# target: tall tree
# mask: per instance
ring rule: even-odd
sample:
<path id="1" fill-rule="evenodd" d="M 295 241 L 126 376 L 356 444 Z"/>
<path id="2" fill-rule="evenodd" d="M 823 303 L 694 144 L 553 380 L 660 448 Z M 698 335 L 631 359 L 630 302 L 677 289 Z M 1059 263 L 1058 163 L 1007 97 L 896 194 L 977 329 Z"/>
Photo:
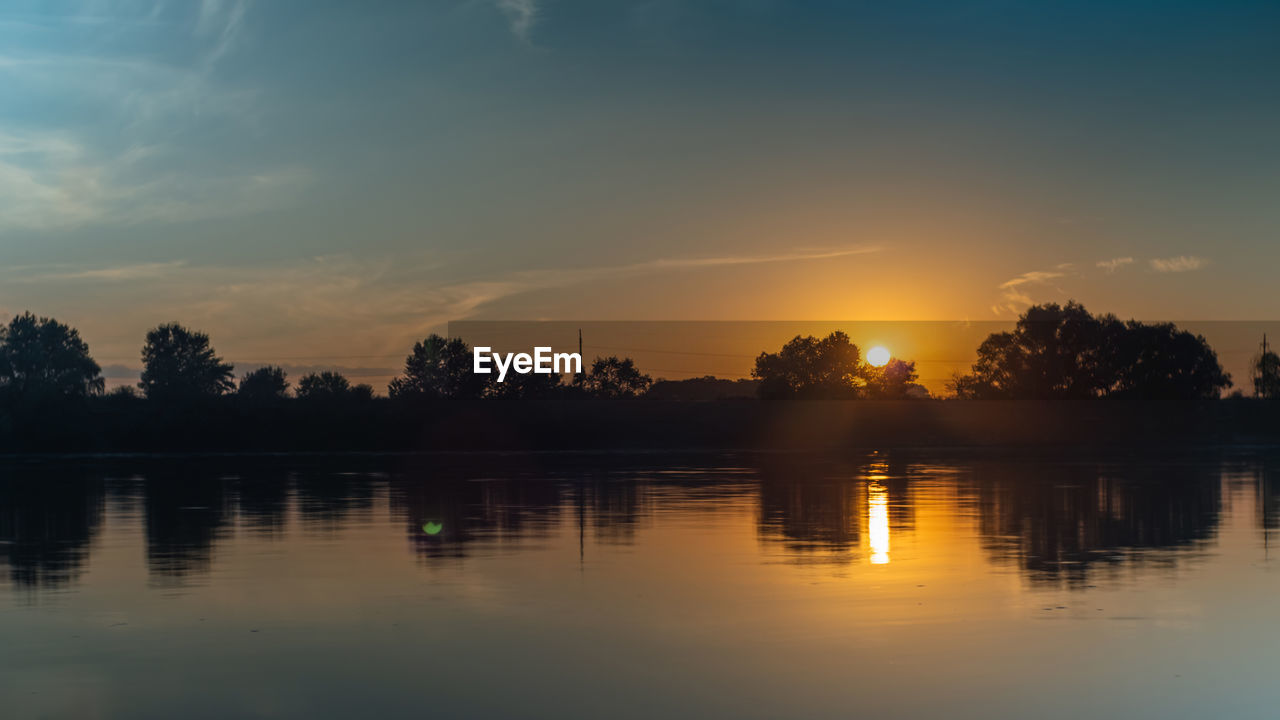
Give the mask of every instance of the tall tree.
<path id="1" fill-rule="evenodd" d="M 652 383 L 651 377 L 638 371 L 631 358 L 620 359 L 614 356 L 603 358 L 596 358 L 584 380 L 584 388 L 590 393 L 598 396 L 611 398 L 637 396 L 644 393 Z"/>
<path id="2" fill-rule="evenodd" d="M 1080 398 L 1098 396 L 1107 385 L 1116 359 L 1108 348 L 1108 340 L 1114 337 L 1118 323 L 1113 316 L 1093 317 L 1078 303 L 1070 302 L 1065 306 L 1050 304 L 1030 307 L 1019 319 L 1013 331 L 990 335 L 981 345 L 971 375 L 956 384 L 957 393 L 990 398 Z"/>
<path id="3" fill-rule="evenodd" d="M 1119 351 L 1113 380 L 1109 378 L 1104 393 L 1108 395 L 1157 400 L 1186 400 L 1214 398 L 1231 385 L 1230 376 L 1224 372 L 1215 353 L 1203 337 L 1179 330 L 1171 323 L 1150 324 L 1128 321 L 1111 346 Z"/>
<path id="4" fill-rule="evenodd" d="M 42 402 L 63 398 L 82 398 L 103 392 L 104 384 L 98 364 L 90 357 L 88 347 L 76 330 L 51 318 L 39 317 L 27 312 L 13 318 L 7 326 L 0 327 L 0 393 L 11 402 Z"/>
<path id="5" fill-rule="evenodd" d="M 763 398 L 855 398 L 862 383 L 860 378 L 859 349 L 843 331 L 836 331 L 821 339 L 811 336 L 797 336 L 785 344 L 778 353 L 761 353 L 756 360 L 752 376 L 760 381 L 759 392 Z"/>
<path id="6" fill-rule="evenodd" d="M 865 384 L 863 390 L 867 397 L 875 399 L 902 399 L 910 397 L 927 397 L 927 391 L 916 382 L 918 376 L 915 363 L 895 358 L 882 367 L 863 365 L 860 369 L 860 376 Z"/>
<path id="7" fill-rule="evenodd" d="M 319 373 L 311 373 L 300 379 L 297 389 L 298 398 L 304 400 L 343 400 L 366 399 L 373 397 L 373 387 L 366 384 L 352 385 L 347 378 L 338 372 L 330 371 L 324 371 Z"/>
<path id="8" fill-rule="evenodd" d="M 447 339 L 432 333 L 423 341 L 415 344 L 411 353 L 406 359 L 403 376 L 395 378 L 388 387 L 390 397 L 450 397 L 473 398 L 483 395 L 490 382 L 489 375 L 474 374 L 471 348 L 459 338 Z"/>
<path id="9" fill-rule="evenodd" d="M 283 400 L 287 395 L 289 385 L 286 372 L 280 366 L 268 365 L 249 372 L 242 376 L 236 395 L 240 398 L 251 403 L 268 403 Z"/>
<path id="10" fill-rule="evenodd" d="M 184 401 L 219 396 L 234 389 L 233 367 L 216 354 L 206 334 L 190 330 L 176 323 L 169 323 L 148 331 L 142 353 L 144 367 L 140 384 L 148 398 L 166 401 Z"/>
<path id="11" fill-rule="evenodd" d="M 968 375 L 958 376 L 951 385 L 960 398 L 1053 399 L 1116 396 L 1152 399 L 1188 399 L 1214 397 L 1231 382 L 1204 338 L 1179 330 L 1171 324 L 1148 325 L 1135 321 L 1122 322 L 1111 315 L 1093 316 L 1081 305 L 1072 301 L 1065 306 L 1054 304 L 1033 306 L 1024 313 L 1012 331 L 992 334 L 978 347 L 978 359 Z"/>
<path id="12" fill-rule="evenodd" d="M 490 387 L 489 394 L 495 397 L 510 398 L 544 398 L 552 395 L 563 388 L 561 375 L 557 373 L 521 373 L 511 372 L 506 375 L 504 382 L 494 382 Z"/>

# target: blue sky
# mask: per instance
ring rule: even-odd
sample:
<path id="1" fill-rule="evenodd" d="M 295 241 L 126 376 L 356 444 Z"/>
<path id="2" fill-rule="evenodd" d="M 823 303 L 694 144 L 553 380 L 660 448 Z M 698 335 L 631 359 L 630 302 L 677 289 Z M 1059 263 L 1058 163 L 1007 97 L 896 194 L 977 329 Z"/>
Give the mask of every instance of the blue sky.
<path id="1" fill-rule="evenodd" d="M 401 354 L 416 336 L 463 318 L 728 319 L 1011 319 L 1028 302 L 1076 297 L 1092 308 L 1151 319 L 1273 318 L 1280 313 L 1271 270 L 1278 262 L 1280 160 L 1280 6 L 1246 2 L 870 2 L 479 0 L 460 2 L 100 1 L 5 3 L 0 21 L 0 310 L 48 313 L 78 326 L 104 362 L 135 358 L 146 328 L 171 319 L 207 329 L 224 355 L 243 361 Z"/>

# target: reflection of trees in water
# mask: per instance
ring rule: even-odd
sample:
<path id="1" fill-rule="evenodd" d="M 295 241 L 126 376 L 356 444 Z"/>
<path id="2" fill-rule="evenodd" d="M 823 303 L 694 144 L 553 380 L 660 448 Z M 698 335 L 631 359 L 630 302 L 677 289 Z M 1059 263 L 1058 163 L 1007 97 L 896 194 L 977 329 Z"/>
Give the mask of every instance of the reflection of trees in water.
<path id="1" fill-rule="evenodd" d="M 215 476 L 195 466 L 176 466 L 153 470 L 147 474 L 143 483 L 148 568 L 152 575 L 166 582 L 181 582 L 193 574 L 208 573 L 215 543 L 227 533 L 233 514 L 233 507 L 227 492 L 229 481 Z"/>
<path id="2" fill-rule="evenodd" d="M 348 523 L 352 512 L 371 512 L 377 480 L 366 474 L 308 471 L 294 473 L 278 466 L 251 467 L 237 474 L 221 475 L 215 470 L 192 465 L 149 468 L 141 485 L 146 529 L 148 567 L 153 575 L 170 583 L 209 571 L 217 543 L 229 533 L 234 523 L 256 534 L 269 536 L 284 532 L 288 521 L 291 495 L 297 515 L 305 528 L 337 533 Z"/>
<path id="3" fill-rule="evenodd" d="M 599 544 L 631 544 L 646 506 L 646 489 L 652 481 L 629 471 L 584 471 L 578 469 L 553 479 L 544 474 L 513 474 L 496 479 L 478 474 L 478 470 L 456 471 L 408 474 L 391 481 L 390 498 L 393 513 L 403 516 L 412 546 L 424 559 L 464 558 L 473 546 L 549 538 L 566 519 Z"/>
<path id="4" fill-rule="evenodd" d="M 251 469 L 235 477 L 233 487 L 240 526 L 258 535 L 277 536 L 284 532 L 287 522 L 289 497 L 288 472 L 278 469 Z"/>
<path id="5" fill-rule="evenodd" d="M 786 480 L 773 478 L 761 481 L 759 531 L 764 539 L 780 541 L 789 552 L 801 555 L 811 555 L 815 553 L 844 553 L 853 549 L 859 541 L 859 525 L 857 502 L 861 494 L 859 486 L 851 479 L 798 479 Z"/>
<path id="6" fill-rule="evenodd" d="M 69 473 L 54 469 L 9 470 L 0 471 L 0 564 L 6 565 L 12 582 L 16 585 L 38 588 L 59 587 L 77 579 L 88 559 L 91 543 L 102 524 L 105 492 L 103 480 L 90 478 L 87 473 Z"/>
<path id="7" fill-rule="evenodd" d="M 258 534 L 284 533 L 293 503 L 303 526 L 335 531 L 371 510 L 386 486 L 394 522 L 403 524 L 417 554 L 427 560 L 464 557 L 475 549 L 533 540 L 580 529 L 587 542 L 630 544 L 644 519 L 660 512 L 709 512 L 731 494 L 741 503 L 758 490 L 757 532 L 764 542 L 777 544 L 794 561 L 850 562 L 886 526 L 894 542 L 917 525 L 912 477 L 934 475 L 939 468 L 961 475 L 961 507 L 976 517 L 983 547 L 992 561 L 1016 565 L 1032 582 L 1080 586 L 1104 572 L 1151 563 L 1172 564 L 1187 548 L 1214 535 L 1224 501 L 1217 465 L 1063 465 L 1050 462 L 964 462 L 942 466 L 923 464 L 897 453 L 845 463 L 819 462 L 792 457 L 767 459 L 725 483 L 718 470 L 690 468 L 686 471 L 577 467 L 562 474 L 540 470 L 434 469 L 382 478 L 365 473 L 349 475 L 264 466 L 228 476 L 193 462 L 152 466 L 111 494 L 112 513 L 139 513 L 145 522 L 146 556 L 152 577 L 170 583 L 209 571 L 218 543 L 236 524 Z M 0 558 L 15 585 L 59 586 L 75 579 L 103 522 L 106 487 L 101 472 L 36 469 L 0 476 Z M 1273 459 L 1257 464 L 1260 523 L 1272 529 L 1280 522 L 1280 474 Z M 869 511 L 874 499 L 879 513 L 873 530 Z"/>
<path id="8" fill-rule="evenodd" d="M 874 455 L 860 462 L 840 463 L 815 462 L 797 455 L 780 458 L 768 458 L 759 465 L 759 510 L 757 530 L 764 541 L 781 543 L 793 561 L 850 562 L 861 540 L 861 528 L 869 522 L 870 493 L 874 489 L 878 501 L 883 499 L 887 513 L 886 522 L 888 534 L 914 530 L 915 515 L 908 476 L 909 467 L 903 460 Z"/>
<path id="9" fill-rule="evenodd" d="M 1214 536 L 1222 509 L 1221 480 L 1216 468 L 1195 465 L 1131 466 L 1066 465 L 1046 463 L 990 463 L 971 466 L 972 480 L 965 492 L 976 510 L 984 549 L 998 562 L 1016 563 L 1032 582 L 1077 587 L 1087 584 L 1099 570 L 1115 571 L 1127 566 L 1158 564 L 1172 568 L 1178 556 L 1154 551 L 1181 549 Z"/>
<path id="10" fill-rule="evenodd" d="M 466 557 L 468 545 L 548 536 L 558 521 L 561 505 L 561 486 L 555 481 L 532 477 L 509 479 L 470 478 L 454 472 L 436 475 L 425 472 L 394 478 L 390 483 L 390 502 L 393 515 L 404 518 L 407 534 L 414 549 L 422 557 L 429 560 Z"/>
<path id="11" fill-rule="evenodd" d="M 982 547 L 997 562 L 1017 564 L 1032 582 L 1083 585 L 1101 568 L 1119 569 L 1140 564 L 1172 567 L 1178 552 L 1214 536 L 1222 508 L 1220 475 L 1217 466 L 1191 463 L 1154 466 L 1128 465 L 1066 465 L 1050 462 L 1001 461 L 952 465 L 945 469 L 962 472 L 961 503 L 977 516 Z M 913 464 L 901 454 L 875 454 L 857 463 L 825 463 L 797 457 L 771 458 L 760 464 L 758 533 L 765 541 L 780 543 L 790 560 L 802 562 L 851 562 L 858 548 L 869 543 L 873 562 L 890 562 L 893 554 L 875 546 L 914 530 L 917 523 L 911 476 L 935 474 L 939 466 Z M 1280 493 L 1280 479 L 1273 488 Z"/>
<path id="12" fill-rule="evenodd" d="M 352 512 L 366 515 L 372 510 L 375 492 L 375 480 L 365 473 L 304 471 L 293 474 L 293 482 L 299 518 L 304 527 L 336 534 L 347 523 Z"/>
<path id="13" fill-rule="evenodd" d="M 1264 530 L 1273 530 L 1280 526 L 1280 465 L 1274 457 L 1270 462 L 1259 462 L 1252 470 L 1252 475 L 1256 478 L 1259 501 L 1259 521 Z"/>
<path id="14" fill-rule="evenodd" d="M 575 487 L 575 501 L 581 502 L 588 518 L 593 537 L 601 544 L 626 545 L 634 542 L 639 519 L 645 503 L 644 482 L 633 477 L 596 476 L 579 478 Z"/>

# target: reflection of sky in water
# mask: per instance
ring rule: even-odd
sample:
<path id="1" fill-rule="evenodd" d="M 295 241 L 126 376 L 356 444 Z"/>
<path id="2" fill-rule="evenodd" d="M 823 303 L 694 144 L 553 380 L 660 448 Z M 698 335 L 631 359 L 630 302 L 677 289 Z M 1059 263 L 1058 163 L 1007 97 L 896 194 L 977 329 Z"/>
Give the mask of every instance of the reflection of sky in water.
<path id="1" fill-rule="evenodd" d="M 873 717 L 1202 717 L 1228 706 L 1232 717 L 1267 717 L 1280 700 L 1271 679 L 1280 639 L 1271 609 L 1280 589 L 1265 529 L 1277 526 L 1280 463 L 1250 457 L 1202 462 L 1007 461 L 880 454 L 863 463 L 738 457 L 718 469 L 675 464 L 640 469 L 582 466 L 507 474 L 491 468 L 372 473 L 260 468 L 49 472 L 0 482 L 0 685 L 8 716 L 168 717 L 196 707 L 212 718 L 261 714 L 318 717 L 399 715 L 428 706 L 439 717 L 836 717 L 851 713 Z"/>

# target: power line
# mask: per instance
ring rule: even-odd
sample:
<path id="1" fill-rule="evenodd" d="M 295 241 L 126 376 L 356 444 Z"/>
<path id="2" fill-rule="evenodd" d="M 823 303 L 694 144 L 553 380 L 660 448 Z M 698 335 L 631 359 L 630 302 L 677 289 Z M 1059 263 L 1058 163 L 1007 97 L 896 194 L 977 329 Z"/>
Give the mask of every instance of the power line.
<path id="1" fill-rule="evenodd" d="M 633 348 L 610 346 L 606 346 L 586 345 L 585 348 L 604 350 L 610 350 L 626 352 L 670 354 L 700 356 L 756 359 L 756 355 L 728 353 L 665 350 L 646 348 Z"/>

